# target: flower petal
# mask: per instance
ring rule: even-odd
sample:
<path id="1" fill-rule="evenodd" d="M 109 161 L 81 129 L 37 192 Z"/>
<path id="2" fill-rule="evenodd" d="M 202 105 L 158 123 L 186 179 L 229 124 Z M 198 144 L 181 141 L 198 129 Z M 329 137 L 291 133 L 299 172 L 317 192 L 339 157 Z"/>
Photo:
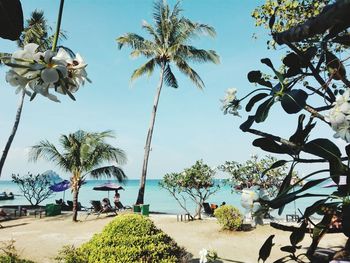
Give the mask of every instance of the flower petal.
<path id="1" fill-rule="evenodd" d="M 56 69 L 52 68 L 47 68 L 43 70 L 42 69 L 41 75 L 41 79 L 46 83 L 54 83 L 58 81 L 59 79 L 59 75 Z"/>

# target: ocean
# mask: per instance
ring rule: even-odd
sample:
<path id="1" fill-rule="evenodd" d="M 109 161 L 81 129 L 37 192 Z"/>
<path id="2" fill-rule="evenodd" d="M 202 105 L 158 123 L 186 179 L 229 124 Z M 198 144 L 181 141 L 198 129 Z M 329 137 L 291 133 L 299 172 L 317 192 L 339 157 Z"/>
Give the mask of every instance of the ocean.
<path id="1" fill-rule="evenodd" d="M 177 214 L 183 212 L 182 208 L 178 204 L 169 192 L 159 186 L 159 179 L 151 179 L 146 181 L 145 196 L 145 204 L 150 204 L 150 210 L 159 212 Z M 110 180 L 87 180 L 85 184 L 81 188 L 79 194 L 79 200 L 83 206 L 90 207 L 90 200 L 101 200 L 109 195 L 111 202 L 113 201 L 114 192 L 96 191 L 92 188 L 107 182 L 114 182 Z M 231 186 L 225 185 L 216 193 L 209 198 L 208 202 L 220 205 L 223 201 L 238 208 L 244 213 L 244 210 L 240 204 L 240 194 L 231 191 Z M 17 185 L 11 181 L 0 180 L 0 193 L 4 191 L 8 193 L 11 192 L 15 194 L 15 199 L 13 200 L 0 201 L 0 205 L 28 205 L 28 202 L 21 193 Z M 137 197 L 139 185 L 139 180 L 133 180 L 129 179 L 123 186 L 124 190 L 119 191 L 121 197 L 120 200 L 125 205 L 131 205 L 135 203 Z M 281 216 L 277 216 L 277 211 L 272 212 L 272 215 L 277 217 L 284 218 L 286 214 L 293 214 L 299 208 L 302 212 L 308 206 L 315 202 L 316 198 L 303 198 L 289 204 L 285 207 L 284 212 Z M 51 197 L 42 202 L 41 205 L 52 203 L 55 203 L 55 199 L 59 199 L 64 197 L 64 200 L 72 200 L 72 195 L 69 189 L 64 192 L 53 193 Z M 314 193 L 330 193 L 336 189 L 317 187 L 311 191 Z M 191 200 L 186 200 L 186 206 L 190 211 L 194 211 L 195 205 Z M 300 212 L 296 212 L 299 216 Z"/>

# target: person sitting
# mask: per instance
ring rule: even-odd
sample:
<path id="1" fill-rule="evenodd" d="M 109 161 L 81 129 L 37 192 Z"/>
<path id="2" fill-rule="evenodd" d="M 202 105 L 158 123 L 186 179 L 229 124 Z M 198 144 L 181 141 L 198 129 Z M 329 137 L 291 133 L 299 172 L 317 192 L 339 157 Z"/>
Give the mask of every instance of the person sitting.
<path id="1" fill-rule="evenodd" d="M 115 207 L 119 207 L 118 206 L 120 202 L 120 195 L 118 191 L 116 191 L 114 197 L 114 201 Z"/>
<path id="2" fill-rule="evenodd" d="M 7 215 L 7 214 L 1 207 L 0 210 L 0 216 L 2 217 L 6 217 Z"/>
<path id="3" fill-rule="evenodd" d="M 14 196 L 12 192 L 11 191 L 8 195 L 9 197 L 13 197 Z"/>
<path id="4" fill-rule="evenodd" d="M 102 211 L 100 212 L 105 213 L 112 211 L 113 211 L 112 207 L 108 198 L 104 198 L 102 201 Z"/>

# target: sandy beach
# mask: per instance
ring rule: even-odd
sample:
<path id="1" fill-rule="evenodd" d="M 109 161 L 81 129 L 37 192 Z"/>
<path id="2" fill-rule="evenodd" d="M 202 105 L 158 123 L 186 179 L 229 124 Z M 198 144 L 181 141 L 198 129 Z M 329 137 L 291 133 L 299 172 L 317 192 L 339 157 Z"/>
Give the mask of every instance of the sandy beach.
<path id="1" fill-rule="evenodd" d="M 175 215 L 164 215 L 152 214 L 150 217 L 155 223 L 160 228 L 173 238 L 181 246 L 185 247 L 187 251 L 193 254 L 194 259 L 198 258 L 198 252 L 203 248 L 216 250 L 222 262 L 245 262 L 243 263 L 257 262 L 259 249 L 267 237 L 271 234 L 276 234 L 274 241 L 275 245 L 270 258 L 267 262 L 272 262 L 278 258 L 282 257 L 286 253 L 280 251 L 280 247 L 288 244 L 289 237 L 289 233 L 274 229 L 268 225 L 260 226 L 252 231 L 246 232 L 235 232 L 221 231 L 215 219 L 211 218 L 199 221 L 199 220 L 188 222 L 178 222 Z M 0 241 L 15 240 L 15 246 L 23 257 L 39 263 L 46 263 L 55 262 L 54 258 L 63 245 L 71 244 L 77 246 L 87 241 L 96 233 L 100 232 L 106 224 L 115 218 L 102 215 L 97 218 L 96 215 L 90 215 L 85 221 L 85 213 L 79 215 L 80 222 L 72 223 L 70 214 L 64 214 L 59 216 L 42 218 L 26 217 L 10 221 L 2 222 L 3 228 L 0 229 Z M 342 234 L 330 234 L 326 239 L 322 240 L 320 247 L 329 248 L 344 244 L 346 240 Z M 304 248 L 310 244 L 310 238 L 308 235 L 302 243 Z M 196 259 L 192 262 L 198 262 Z"/>

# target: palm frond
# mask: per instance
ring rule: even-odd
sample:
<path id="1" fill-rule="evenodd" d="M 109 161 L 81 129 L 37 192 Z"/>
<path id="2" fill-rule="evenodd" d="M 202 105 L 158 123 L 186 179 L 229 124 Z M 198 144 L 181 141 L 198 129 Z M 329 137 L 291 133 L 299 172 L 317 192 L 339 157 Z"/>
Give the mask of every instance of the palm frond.
<path id="1" fill-rule="evenodd" d="M 134 71 L 131 77 L 131 81 L 133 81 L 138 78 L 144 74 L 147 74 L 149 76 L 153 73 L 155 65 L 156 65 L 156 60 L 154 59 L 152 59 L 147 62 Z"/>
<path id="2" fill-rule="evenodd" d="M 174 88 L 178 88 L 178 84 L 176 78 L 171 69 L 169 64 L 167 64 L 164 71 L 164 80 L 166 85 Z"/>
<path id="3" fill-rule="evenodd" d="M 204 83 L 196 71 L 195 71 L 188 65 L 186 61 L 179 57 L 178 57 L 174 59 L 174 61 L 178 68 L 181 72 L 192 80 L 192 81 L 198 88 L 203 89 L 205 85 L 204 84 Z"/>
<path id="4" fill-rule="evenodd" d="M 108 178 L 110 178 L 112 177 L 118 180 L 118 182 L 124 182 L 127 178 L 127 177 L 122 169 L 116 166 L 104 166 L 106 167 L 101 167 L 93 170 L 91 171 L 90 172 L 91 177 L 96 178 L 96 179 L 101 177 L 104 176 Z"/>
<path id="5" fill-rule="evenodd" d="M 32 146 L 30 151 L 29 154 L 29 160 L 35 162 L 40 158 L 43 158 L 49 161 L 52 161 L 65 170 L 70 170 L 70 162 L 58 151 L 54 145 L 49 142 L 49 141 L 45 140 L 40 142 L 36 145 Z"/>
<path id="6" fill-rule="evenodd" d="M 211 62 L 215 64 L 219 64 L 220 63 L 220 59 L 216 52 L 214 50 L 210 50 L 198 49 L 192 46 L 186 45 L 178 45 L 173 47 L 174 51 L 172 52 L 182 57 L 183 59 L 201 63 L 206 62 Z"/>
<path id="7" fill-rule="evenodd" d="M 153 37 L 154 41 L 157 45 L 161 45 L 161 41 L 154 28 L 144 20 L 142 23 L 142 27 Z"/>

